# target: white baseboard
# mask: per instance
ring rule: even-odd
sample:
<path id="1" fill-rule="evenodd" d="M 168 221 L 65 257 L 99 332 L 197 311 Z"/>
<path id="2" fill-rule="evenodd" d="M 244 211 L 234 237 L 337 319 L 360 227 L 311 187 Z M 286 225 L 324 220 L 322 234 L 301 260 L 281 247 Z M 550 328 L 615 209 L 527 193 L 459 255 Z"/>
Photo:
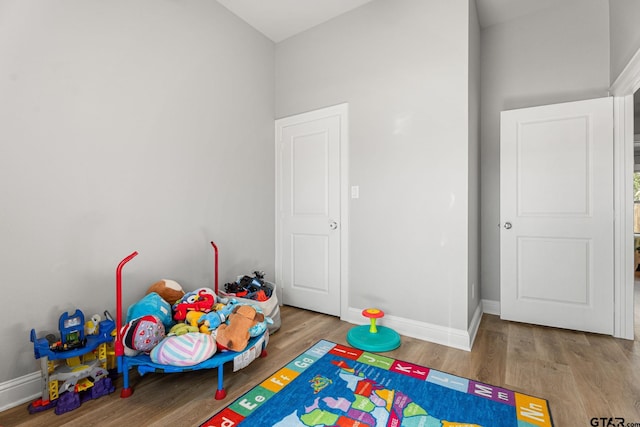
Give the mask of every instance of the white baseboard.
<path id="1" fill-rule="evenodd" d="M 482 309 L 484 313 L 495 315 L 500 315 L 500 303 L 499 301 L 489 300 L 484 299 L 480 302 L 482 302 Z"/>
<path id="2" fill-rule="evenodd" d="M 469 349 L 472 348 L 481 322 L 483 311 L 482 302 L 477 306 L 472 318 L 468 329 L 468 333 L 470 341 Z"/>
<path id="3" fill-rule="evenodd" d="M 385 315 L 380 324 L 394 329 L 399 334 L 463 350 L 470 351 L 482 314 L 482 309 L 479 305 L 475 313 L 469 330 L 464 330 L 446 327 L 399 317 L 390 315 Z M 341 316 L 341 320 L 356 324 L 366 324 L 367 322 L 362 315 L 362 309 L 350 307 L 345 315 Z"/>
<path id="4" fill-rule="evenodd" d="M 0 412 L 4 411 L 30 401 L 40 398 L 42 393 L 42 379 L 40 371 L 32 373 L 4 382 L 0 384 Z"/>

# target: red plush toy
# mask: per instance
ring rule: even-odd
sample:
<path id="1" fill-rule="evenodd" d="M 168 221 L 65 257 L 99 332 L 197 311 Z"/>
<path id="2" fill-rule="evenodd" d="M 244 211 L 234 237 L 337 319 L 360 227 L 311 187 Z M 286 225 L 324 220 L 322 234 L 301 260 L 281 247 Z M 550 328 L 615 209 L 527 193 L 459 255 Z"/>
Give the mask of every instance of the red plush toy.
<path id="1" fill-rule="evenodd" d="M 205 313 L 211 312 L 216 301 L 216 295 L 210 288 L 201 288 L 186 294 L 172 306 L 174 320 L 179 321 L 185 321 L 187 312 L 192 311 L 199 311 Z"/>

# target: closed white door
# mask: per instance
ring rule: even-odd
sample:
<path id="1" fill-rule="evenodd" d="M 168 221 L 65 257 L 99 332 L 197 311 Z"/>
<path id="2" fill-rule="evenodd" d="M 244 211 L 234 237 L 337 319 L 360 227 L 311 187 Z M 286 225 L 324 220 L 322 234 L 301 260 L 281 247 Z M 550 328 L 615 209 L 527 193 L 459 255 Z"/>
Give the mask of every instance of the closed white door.
<path id="1" fill-rule="evenodd" d="M 341 145 L 346 137 L 346 104 L 276 120 L 276 199 L 276 276 L 283 293 L 283 303 L 289 305 L 333 315 L 340 315 L 341 289 L 341 240 L 344 236 L 341 212 Z"/>
<path id="2" fill-rule="evenodd" d="M 612 97 L 507 111 L 501 113 L 500 213 L 501 317 L 508 320 L 607 334 L 613 334 L 614 281 L 613 264 L 614 251 L 613 194 L 613 107 Z"/>

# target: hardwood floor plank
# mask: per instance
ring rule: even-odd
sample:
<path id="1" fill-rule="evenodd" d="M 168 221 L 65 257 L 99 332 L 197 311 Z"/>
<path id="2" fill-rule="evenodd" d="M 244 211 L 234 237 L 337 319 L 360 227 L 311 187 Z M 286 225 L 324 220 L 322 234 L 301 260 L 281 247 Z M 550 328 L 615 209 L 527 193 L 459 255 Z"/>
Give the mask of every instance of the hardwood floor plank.
<path id="1" fill-rule="evenodd" d="M 617 414 L 625 414 L 632 419 L 640 420 L 640 413 L 637 409 L 637 405 L 640 394 L 640 375 L 638 371 L 638 366 L 631 363 L 614 339 L 604 336 L 587 334 L 588 346 L 573 347 L 569 353 L 572 357 L 571 366 L 578 385 L 584 389 L 585 406 L 592 411 L 596 407 L 600 407 L 605 403 L 613 417 Z M 593 416 L 599 416 L 597 411 L 593 411 Z"/>
<path id="2" fill-rule="evenodd" d="M 470 362 L 471 364 L 470 371 L 468 376 L 478 381 L 497 386 L 503 386 L 505 383 L 505 372 L 504 368 L 507 358 L 507 351 L 508 335 L 500 331 L 482 329 L 478 332 L 474 346 L 474 351 L 470 352 L 471 358 Z"/>

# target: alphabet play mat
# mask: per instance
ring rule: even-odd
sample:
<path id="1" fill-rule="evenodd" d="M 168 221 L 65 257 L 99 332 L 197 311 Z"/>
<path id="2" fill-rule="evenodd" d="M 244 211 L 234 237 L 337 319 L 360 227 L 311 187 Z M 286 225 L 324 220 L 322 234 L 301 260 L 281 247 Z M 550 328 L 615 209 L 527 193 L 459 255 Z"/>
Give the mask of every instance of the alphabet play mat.
<path id="1" fill-rule="evenodd" d="M 548 427 L 553 426 L 548 402 L 543 399 L 482 383 L 406 362 L 322 340 L 317 343 L 257 386 L 206 421 L 202 426 L 259 426 L 302 427 L 317 426 L 362 427 L 366 426 L 447 427 Z"/>

